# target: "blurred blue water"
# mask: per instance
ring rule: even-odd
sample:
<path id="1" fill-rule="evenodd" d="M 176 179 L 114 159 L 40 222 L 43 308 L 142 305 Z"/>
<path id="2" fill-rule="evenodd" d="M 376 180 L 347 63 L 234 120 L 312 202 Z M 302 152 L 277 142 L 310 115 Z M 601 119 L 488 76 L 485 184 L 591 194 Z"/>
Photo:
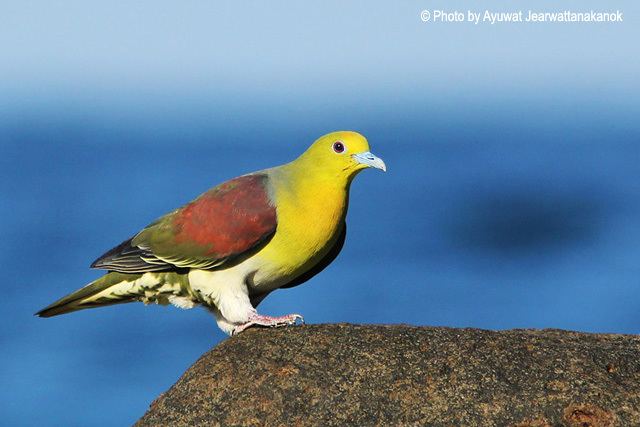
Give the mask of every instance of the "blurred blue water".
<path id="1" fill-rule="evenodd" d="M 302 312 L 309 322 L 401 323 L 492 328 L 549 327 L 636 334 L 640 329 L 640 288 L 639 284 L 640 200 L 638 168 L 640 134 L 629 119 L 638 111 L 600 113 L 546 112 L 534 105 L 523 107 L 498 104 L 480 120 L 471 106 L 437 119 L 419 113 L 419 105 L 408 106 L 407 113 L 389 126 L 384 108 L 350 116 L 351 126 L 338 116 L 308 120 L 303 131 L 296 125 L 303 117 L 291 116 L 292 127 L 247 133 L 238 124 L 217 120 L 195 120 L 187 125 L 146 116 L 137 127 L 115 121 L 78 120 L 74 113 L 56 118 L 15 116 L 1 129 L 2 153 L 2 262 L 6 284 L 0 304 L 6 326 L 0 333 L 4 411 L 11 424 L 120 424 L 134 421 L 158 393 L 166 389 L 202 353 L 224 337 L 206 311 L 131 305 L 86 311 L 47 320 L 31 317 L 34 311 L 99 275 L 87 268 L 89 262 L 160 215 L 189 200 L 213 184 L 242 173 L 288 161 L 302 151 L 316 136 L 339 127 L 355 128 L 368 136 L 373 150 L 389 164 L 388 174 L 365 172 L 353 183 L 348 236 L 343 253 L 325 272 L 302 287 L 274 293 L 260 307 L 266 313 Z M 279 120 L 277 115 L 247 111 L 259 123 Z M 23 413 L 26 402 L 38 405 L 38 411 Z"/>

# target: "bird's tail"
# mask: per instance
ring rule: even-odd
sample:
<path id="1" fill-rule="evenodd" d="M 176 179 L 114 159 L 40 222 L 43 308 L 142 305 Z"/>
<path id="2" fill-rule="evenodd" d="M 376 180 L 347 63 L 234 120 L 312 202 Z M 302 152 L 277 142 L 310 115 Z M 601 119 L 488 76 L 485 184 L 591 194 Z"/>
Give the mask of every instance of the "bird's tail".
<path id="1" fill-rule="evenodd" d="M 114 272 L 110 272 L 80 289 L 62 298 L 36 313 L 37 316 L 44 317 L 49 317 L 84 309 L 121 303 L 131 302 L 139 299 L 139 290 L 136 285 L 143 274 L 126 274 Z"/>

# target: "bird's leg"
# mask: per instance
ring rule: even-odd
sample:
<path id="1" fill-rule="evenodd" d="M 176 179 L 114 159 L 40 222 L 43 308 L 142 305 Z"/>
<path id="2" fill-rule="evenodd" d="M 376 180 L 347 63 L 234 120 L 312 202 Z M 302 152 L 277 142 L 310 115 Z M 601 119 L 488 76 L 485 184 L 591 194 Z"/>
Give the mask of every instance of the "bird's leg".
<path id="1" fill-rule="evenodd" d="M 278 327 L 296 324 L 299 319 L 302 324 L 304 324 L 304 320 L 302 316 L 298 314 L 292 314 L 274 317 L 258 314 L 257 311 L 253 311 L 249 316 L 248 321 L 235 327 L 232 332 L 232 335 L 236 335 L 248 328 L 255 325 L 269 327 Z"/>

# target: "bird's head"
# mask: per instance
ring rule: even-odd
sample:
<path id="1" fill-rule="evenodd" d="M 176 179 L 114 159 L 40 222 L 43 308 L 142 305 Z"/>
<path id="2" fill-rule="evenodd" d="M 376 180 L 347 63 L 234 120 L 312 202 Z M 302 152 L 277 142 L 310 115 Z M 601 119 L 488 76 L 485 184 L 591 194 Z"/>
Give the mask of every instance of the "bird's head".
<path id="1" fill-rule="evenodd" d="M 360 170 L 372 167 L 386 171 L 386 166 L 383 160 L 371 153 L 367 139 L 359 133 L 351 131 L 339 131 L 324 135 L 315 141 L 300 158 L 310 168 L 322 171 L 323 175 L 342 178 L 349 182 Z"/>

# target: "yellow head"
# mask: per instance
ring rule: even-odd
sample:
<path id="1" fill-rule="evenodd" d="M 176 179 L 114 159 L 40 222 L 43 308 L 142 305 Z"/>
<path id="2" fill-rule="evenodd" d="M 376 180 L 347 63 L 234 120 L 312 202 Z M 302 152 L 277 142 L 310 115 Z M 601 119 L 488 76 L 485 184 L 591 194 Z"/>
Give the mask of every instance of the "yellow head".
<path id="1" fill-rule="evenodd" d="M 309 173 L 313 173 L 332 178 L 342 179 L 347 183 L 361 170 L 371 167 L 386 171 L 386 165 L 382 160 L 369 151 L 369 144 L 365 137 L 356 132 L 348 131 L 339 131 L 324 135 L 315 141 L 296 161 L 304 164 L 304 169 Z"/>

